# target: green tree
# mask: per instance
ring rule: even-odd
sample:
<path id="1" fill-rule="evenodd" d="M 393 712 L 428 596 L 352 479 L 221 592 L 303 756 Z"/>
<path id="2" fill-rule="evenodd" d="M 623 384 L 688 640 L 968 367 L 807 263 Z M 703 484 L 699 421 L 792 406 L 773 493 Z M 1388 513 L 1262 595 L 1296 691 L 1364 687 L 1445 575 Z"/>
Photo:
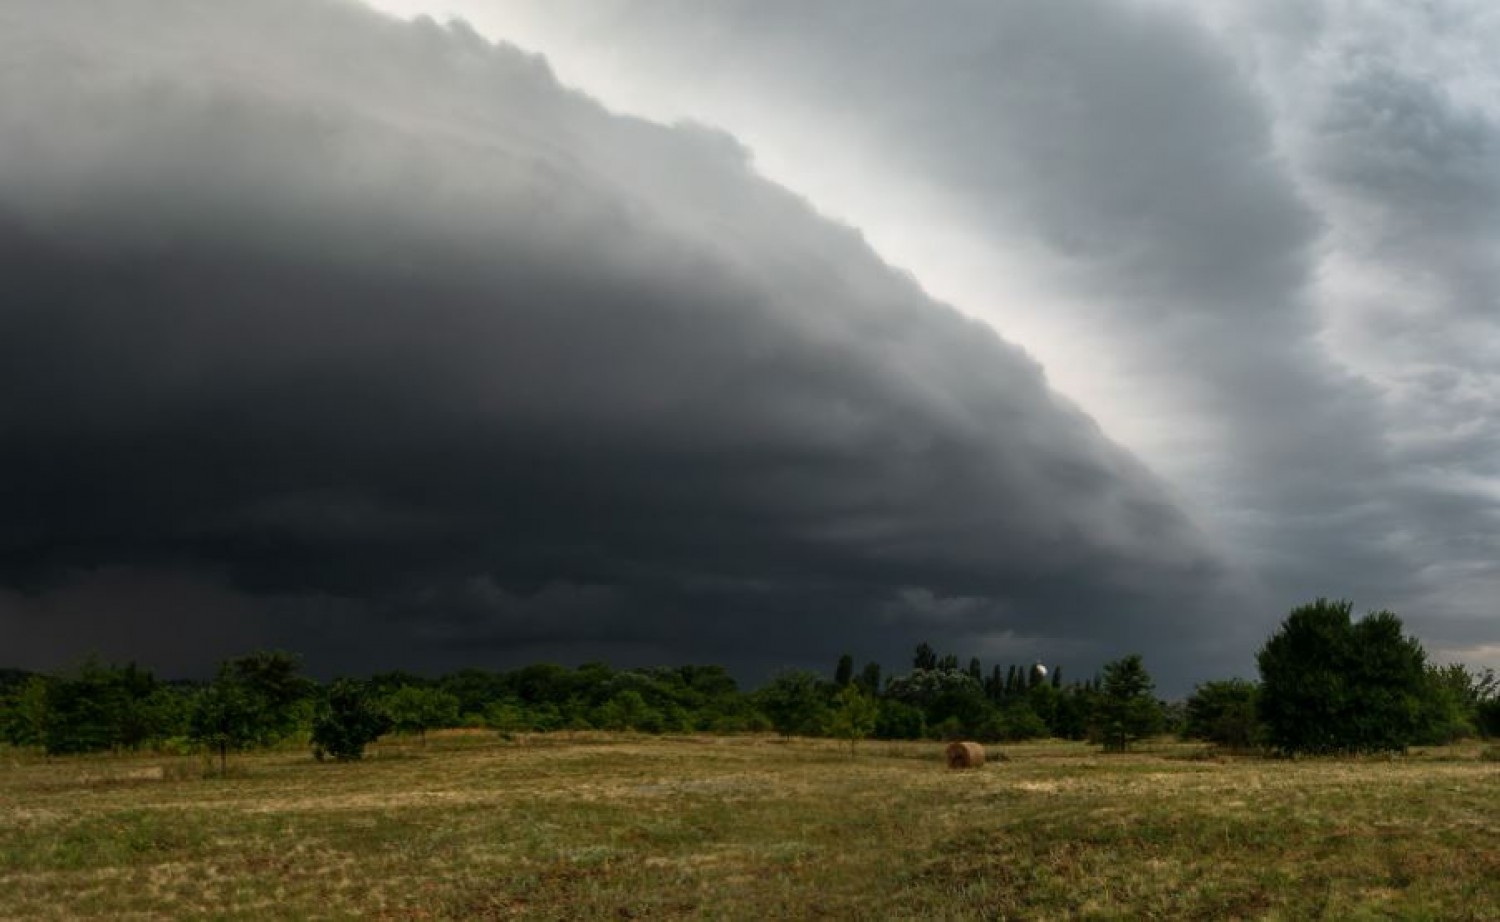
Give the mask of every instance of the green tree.
<path id="1" fill-rule="evenodd" d="M 264 732 L 260 705 L 244 686 L 237 682 L 219 679 L 200 692 L 193 701 L 189 713 L 189 740 L 219 754 L 220 775 L 227 773 L 227 756 L 229 752 L 251 748 L 262 740 Z"/>
<path id="2" fill-rule="evenodd" d="M 515 697 L 514 691 L 508 687 L 503 675 L 475 668 L 468 668 L 442 677 L 436 683 L 438 687 L 456 696 L 460 702 L 460 714 L 466 719 L 471 715 L 482 715 L 491 703 Z"/>
<path id="3" fill-rule="evenodd" d="M 20 685 L 11 689 L 7 694 L 4 705 L 0 710 L 0 738 L 14 746 L 43 746 L 45 739 L 47 720 L 48 686 L 51 680 L 43 675 L 30 675 Z"/>
<path id="4" fill-rule="evenodd" d="M 1060 695 L 1051 725 L 1052 734 L 1063 739 L 1080 740 L 1088 738 L 1098 694 L 1089 684 L 1075 682 L 1065 687 Z"/>
<path id="5" fill-rule="evenodd" d="M 1500 736 L 1500 678 L 1492 668 L 1487 668 L 1484 672 L 1474 675 L 1471 686 L 1472 692 L 1474 723 L 1480 735 L 1488 738 Z"/>
<path id="6" fill-rule="evenodd" d="M 148 703 L 159 685 L 150 673 L 132 664 L 123 667 L 109 666 L 90 658 L 75 673 L 56 677 L 46 685 L 46 698 L 41 741 L 49 754 L 91 752 L 119 748 L 134 749 L 162 735 L 152 721 L 153 712 Z"/>
<path id="7" fill-rule="evenodd" d="M 1049 733 L 1049 725 L 1036 711 L 1028 698 L 1016 698 L 1006 702 L 997 712 L 996 717 L 995 729 L 989 732 L 976 734 L 983 741 L 1016 741 L 1046 737 Z"/>
<path id="8" fill-rule="evenodd" d="M 1101 693 L 1095 703 L 1094 734 L 1106 751 L 1125 752 L 1133 742 L 1159 732 L 1162 720 L 1160 706 L 1153 694 L 1154 684 L 1139 654 L 1132 654 L 1122 659 L 1106 664 Z"/>
<path id="9" fill-rule="evenodd" d="M 938 665 L 938 658 L 933 648 L 927 642 L 922 642 L 916 647 L 913 658 L 913 670 L 935 670 Z"/>
<path id="10" fill-rule="evenodd" d="M 425 745 L 425 731 L 431 728 L 455 726 L 459 718 L 459 700 L 456 695 L 438 688 L 427 686 L 403 685 L 384 695 L 380 700 L 381 709 L 391 718 L 394 729 L 404 733 L 415 732 Z"/>
<path id="11" fill-rule="evenodd" d="M 902 739 L 909 740 L 922 739 L 926 734 L 926 724 L 924 714 L 920 708 L 892 698 L 880 698 L 878 702 L 878 712 L 874 734 L 876 738 L 889 740 Z"/>
<path id="12" fill-rule="evenodd" d="M 178 684 L 160 683 L 139 704 L 140 718 L 149 729 L 149 740 L 154 743 L 161 743 L 174 738 L 184 738 L 189 734 L 192 703 L 197 690 L 196 686 Z"/>
<path id="13" fill-rule="evenodd" d="M 814 673 L 803 670 L 783 670 L 775 675 L 770 683 L 756 694 L 757 705 L 770 720 L 774 728 L 783 736 L 801 735 L 818 736 L 825 732 L 829 714 L 828 703 L 828 691 L 821 679 Z"/>
<path id="14" fill-rule="evenodd" d="M 993 666 L 991 671 L 984 683 L 984 691 L 987 699 L 993 703 L 998 704 L 1005 699 L 1005 682 L 1002 666 L 998 663 Z"/>
<path id="15" fill-rule="evenodd" d="M 1030 709 L 1041 722 L 1043 731 L 1038 736 L 1056 735 L 1051 729 L 1056 722 L 1062 694 L 1050 684 L 1044 682 L 1036 685 L 1029 690 L 1025 699 Z"/>
<path id="16" fill-rule="evenodd" d="M 1185 719 L 1182 735 L 1186 738 L 1203 740 L 1235 749 L 1247 749 L 1254 745 L 1261 734 L 1256 710 L 1257 685 L 1244 679 L 1205 682 L 1198 685 L 1185 704 Z"/>
<path id="17" fill-rule="evenodd" d="M 994 712 L 979 682 L 966 672 L 955 668 L 939 668 L 930 670 L 915 669 L 904 675 L 894 677 L 887 683 L 886 696 L 902 702 L 920 708 L 929 732 L 945 736 L 981 735 L 981 730 L 991 725 Z"/>
<path id="18" fill-rule="evenodd" d="M 362 682 L 341 678 L 330 685 L 313 721 L 311 740 L 315 757 L 321 761 L 327 755 L 339 761 L 352 761 L 361 759 L 367 745 L 389 730 L 392 721 L 379 707 L 376 699 Z"/>
<path id="19" fill-rule="evenodd" d="M 219 752 L 221 774 L 227 767 L 227 753 L 260 746 L 269 746 L 291 735 L 300 724 L 313 684 L 298 674 L 299 665 L 296 657 L 277 651 L 264 651 L 224 661 L 212 683 L 196 697 L 189 710 L 188 727 L 190 741 Z"/>
<path id="20" fill-rule="evenodd" d="M 879 707 L 876 701 L 862 692 L 857 686 L 850 684 L 842 687 L 838 693 L 828 727 L 834 735 L 849 742 L 852 756 L 858 741 L 867 737 L 875 730 L 879 714 Z"/>
<path id="21" fill-rule="evenodd" d="M 1402 751 L 1418 739 L 1422 727 L 1423 705 L 1429 690 L 1425 653 L 1417 639 L 1403 635 L 1400 619 L 1388 611 L 1373 612 L 1357 623 L 1351 619 L 1352 603 L 1320 599 L 1292 610 L 1256 656 L 1262 682 L 1258 706 L 1269 743 L 1284 754 Z"/>
<path id="22" fill-rule="evenodd" d="M 256 713 L 255 744 L 271 745 L 293 734 L 303 725 L 308 705 L 315 688 L 314 684 L 300 674 L 300 662 L 296 656 L 280 651 L 258 651 L 248 655 L 227 660 L 221 664 L 215 683 L 231 683 L 238 687 L 251 701 Z"/>
<path id="23" fill-rule="evenodd" d="M 1475 735 L 1477 731 L 1477 701 L 1474 688 L 1474 678 L 1462 664 L 1439 666 L 1428 664 L 1426 673 L 1427 685 L 1423 699 L 1420 723 L 1414 742 L 1426 745 L 1442 745 Z"/>
<path id="24" fill-rule="evenodd" d="M 647 732 L 661 732 L 663 725 L 663 715 L 648 703 L 640 692 L 634 689 L 627 689 L 617 693 L 596 709 L 593 723 L 602 729 L 619 731 L 628 730 L 639 730 Z"/>
<path id="25" fill-rule="evenodd" d="M 508 739 L 514 734 L 526 732 L 532 729 L 531 717 L 522 703 L 515 699 L 501 699 L 490 703 L 486 708 L 484 714 L 486 725 L 495 730 L 504 738 Z"/>
<path id="26" fill-rule="evenodd" d="M 839 659 L 835 673 L 834 684 L 841 689 L 847 686 L 853 681 L 854 663 L 851 654 L 845 653 Z"/>

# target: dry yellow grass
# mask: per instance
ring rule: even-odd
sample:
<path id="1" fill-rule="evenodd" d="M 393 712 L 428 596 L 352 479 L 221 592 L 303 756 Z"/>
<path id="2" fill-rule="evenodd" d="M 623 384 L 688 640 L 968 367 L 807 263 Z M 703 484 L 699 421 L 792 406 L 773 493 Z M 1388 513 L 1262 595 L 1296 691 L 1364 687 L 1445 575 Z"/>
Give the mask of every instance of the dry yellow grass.
<path id="1" fill-rule="evenodd" d="M 634 738 L 584 735 L 505 742 L 491 735 L 434 734 L 426 746 L 387 741 L 360 765 L 319 764 L 298 751 L 239 757 L 227 778 L 204 776 L 196 759 L 132 756 L 50 760 L 0 751 L 0 916 L 7 918 L 808 918 L 1371 918 L 1500 919 L 1500 763 L 1480 761 L 1476 746 L 1394 760 L 1278 762 L 1197 757 L 1195 748 L 1169 744 L 1126 756 L 1105 756 L 1077 744 L 1049 743 L 1005 748 L 1012 760 L 971 772 L 949 772 L 941 744 L 865 744 L 852 760 L 843 744 L 758 737 Z"/>

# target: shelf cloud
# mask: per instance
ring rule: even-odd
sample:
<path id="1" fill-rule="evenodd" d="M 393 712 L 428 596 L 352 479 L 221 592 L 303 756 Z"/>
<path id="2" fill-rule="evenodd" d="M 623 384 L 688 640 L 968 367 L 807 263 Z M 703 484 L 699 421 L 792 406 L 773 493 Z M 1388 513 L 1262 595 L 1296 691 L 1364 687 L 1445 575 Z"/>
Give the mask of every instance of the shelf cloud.
<path id="1" fill-rule="evenodd" d="M 0 241 L 7 295 L 0 310 L 1 619 L 20 665 L 52 666 L 92 649 L 201 672 L 228 644 L 273 643 L 304 651 L 320 670 L 512 664 L 540 657 L 728 661 L 751 678 L 778 664 L 819 664 L 847 648 L 895 662 L 919 639 L 1002 655 L 1059 644 L 1092 658 L 1155 633 L 1210 650 L 1216 632 L 1199 613 L 1232 597 L 1229 572 L 1161 483 L 1073 404 L 1050 390 L 1036 362 L 985 325 L 933 300 L 849 228 L 756 174 L 743 145 L 718 129 L 621 117 L 558 82 L 544 60 L 456 25 L 399 22 L 352 5 L 278 1 L 250 5 L 96 3 L 0 12 L 0 47 L 14 74 L 1 90 Z"/>

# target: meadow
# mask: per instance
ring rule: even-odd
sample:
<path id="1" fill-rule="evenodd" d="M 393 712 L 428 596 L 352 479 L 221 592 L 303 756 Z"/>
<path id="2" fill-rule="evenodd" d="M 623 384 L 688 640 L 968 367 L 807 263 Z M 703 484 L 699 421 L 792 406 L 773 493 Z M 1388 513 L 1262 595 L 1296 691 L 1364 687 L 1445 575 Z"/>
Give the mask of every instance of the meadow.
<path id="1" fill-rule="evenodd" d="M 1480 743 L 1432 749 L 1397 758 L 1277 761 L 1166 741 L 1118 756 L 1078 743 L 1049 742 L 988 748 L 1006 758 L 974 771 L 949 771 L 940 744 L 864 742 L 852 757 L 845 743 L 760 736 L 654 737 L 579 733 L 505 739 L 491 732 L 448 731 L 417 739 L 386 738 L 360 763 L 319 763 L 293 748 L 234 756 L 224 778 L 199 756 L 114 755 L 47 758 L 29 751 L 0 749 L 0 916 L 9 919 L 173 919 L 826 918 L 851 919 L 1500 919 L 1500 761 Z"/>

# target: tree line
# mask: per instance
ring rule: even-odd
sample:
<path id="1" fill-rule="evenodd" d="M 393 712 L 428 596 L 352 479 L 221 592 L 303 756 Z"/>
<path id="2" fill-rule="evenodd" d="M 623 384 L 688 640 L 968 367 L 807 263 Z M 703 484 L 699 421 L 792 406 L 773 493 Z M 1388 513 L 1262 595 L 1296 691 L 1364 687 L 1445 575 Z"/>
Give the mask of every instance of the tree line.
<path id="1" fill-rule="evenodd" d="M 1355 622 L 1350 603 L 1321 600 L 1295 608 L 1258 653 L 1259 681 L 1232 679 L 1201 683 L 1184 702 L 1161 701 L 1140 654 L 1126 655 L 1085 680 L 1064 681 L 1061 666 L 985 664 L 918 644 L 909 668 L 885 678 L 881 665 L 840 657 L 830 677 L 809 670 L 785 670 L 759 689 L 743 692 L 725 667 L 702 665 L 617 670 L 598 662 L 573 668 L 543 663 L 503 672 L 467 669 L 432 679 L 401 671 L 319 684 L 302 674 L 296 656 L 272 650 L 225 660 L 210 682 L 163 681 L 135 664 L 120 666 L 89 660 L 75 670 L 48 676 L 0 669 L 0 740 L 60 754 L 148 748 L 213 753 L 223 768 L 230 753 L 299 739 L 319 758 L 358 759 L 367 744 L 389 731 L 423 738 L 429 728 L 482 727 L 504 734 L 596 729 L 653 733 L 763 732 L 848 739 L 972 739 L 993 743 L 1047 737 L 1092 741 L 1108 750 L 1124 750 L 1137 740 L 1167 732 L 1243 749 L 1262 748 L 1286 755 L 1394 751 L 1476 735 L 1500 735 L 1500 686 L 1493 672 L 1432 664 L 1395 615 L 1379 611 Z"/>
<path id="2" fill-rule="evenodd" d="M 1238 749 L 1264 748 L 1283 755 L 1329 755 L 1401 752 L 1414 745 L 1440 745 L 1471 736 L 1500 737 L 1500 680 L 1493 669 L 1472 670 L 1461 664 L 1433 664 L 1417 638 L 1405 634 L 1399 617 L 1388 611 L 1374 611 L 1355 621 L 1351 602 L 1322 599 L 1294 608 L 1257 653 L 1259 682 L 1235 679 L 1202 683 L 1185 702 L 1183 734 Z"/>

